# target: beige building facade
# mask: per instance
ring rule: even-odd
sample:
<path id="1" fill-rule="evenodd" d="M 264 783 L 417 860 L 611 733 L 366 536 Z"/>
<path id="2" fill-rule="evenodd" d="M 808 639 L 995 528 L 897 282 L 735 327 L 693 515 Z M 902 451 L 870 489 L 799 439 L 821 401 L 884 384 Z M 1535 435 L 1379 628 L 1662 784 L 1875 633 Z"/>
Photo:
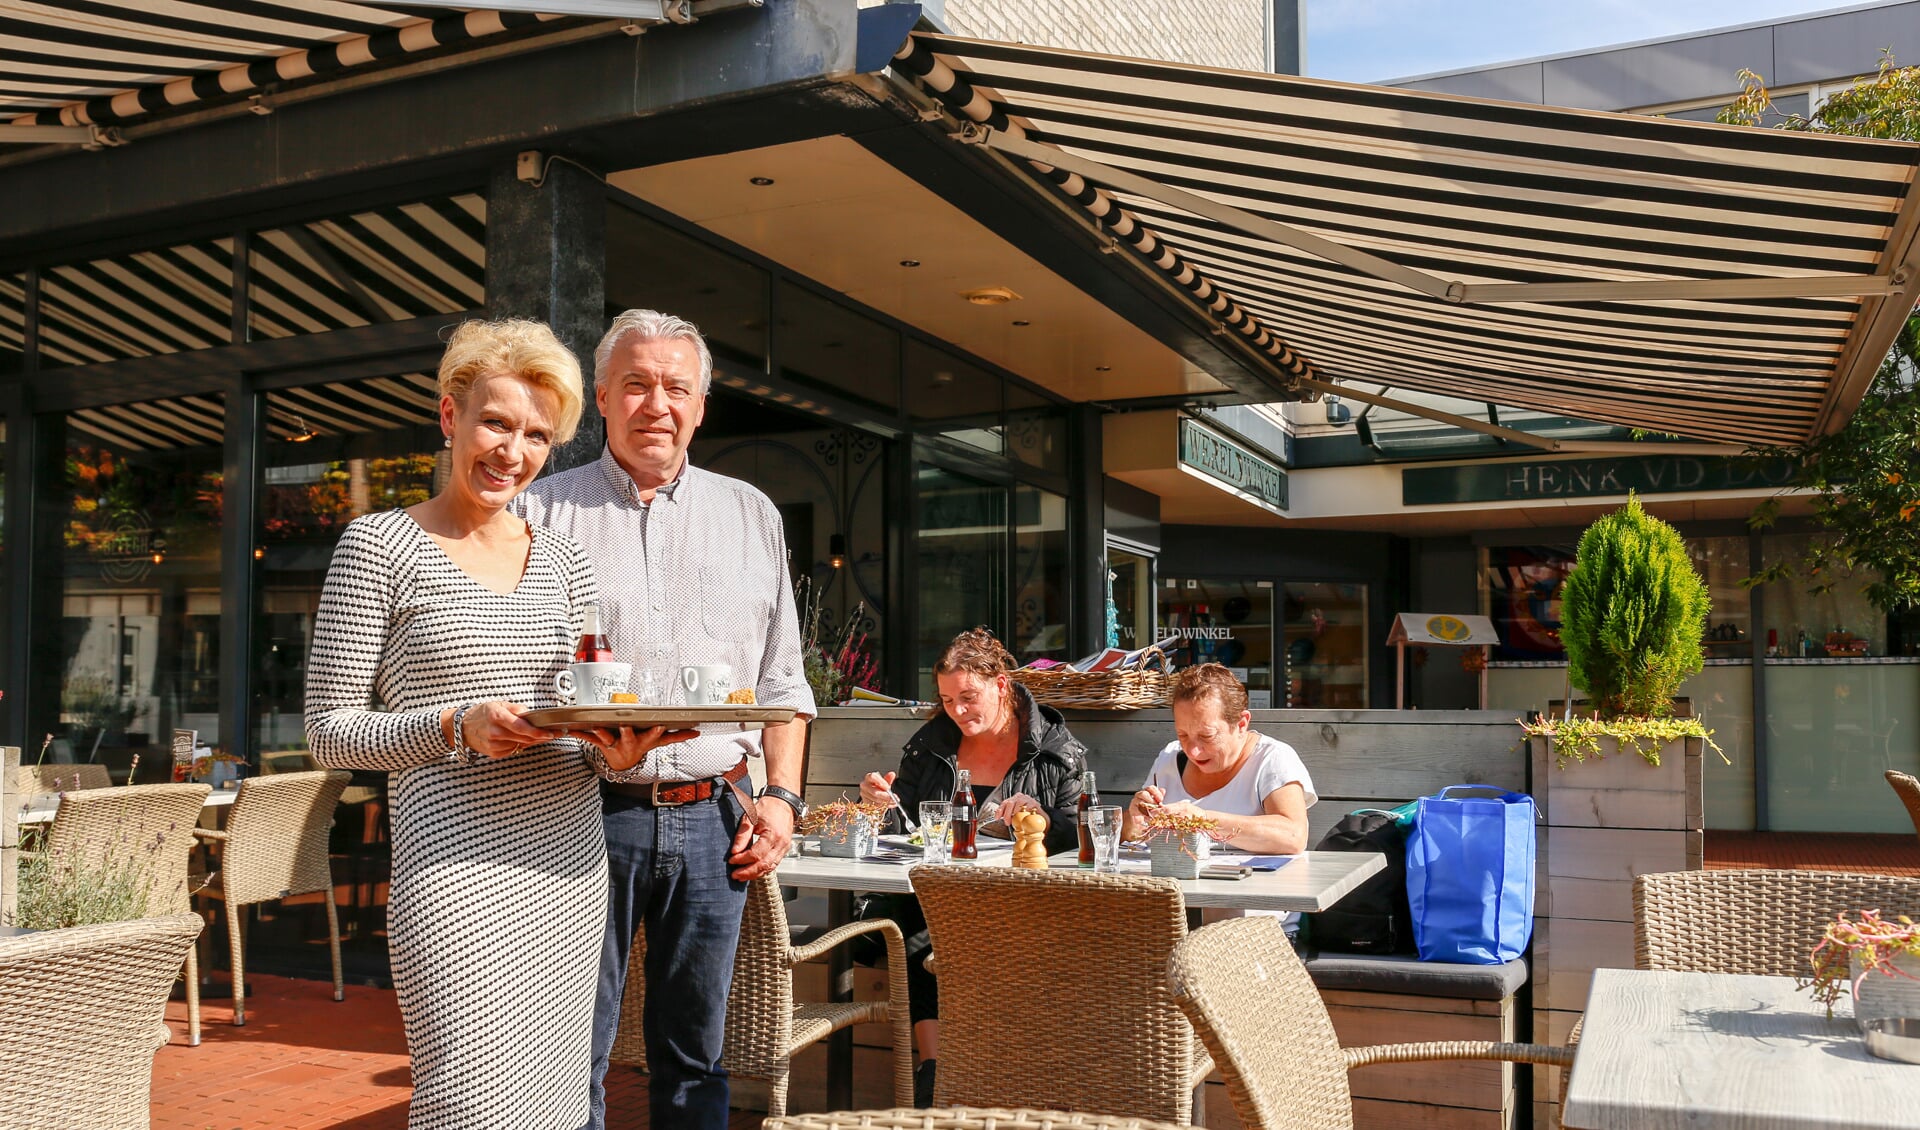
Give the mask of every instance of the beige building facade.
<path id="1" fill-rule="evenodd" d="M 1273 0 L 1190 0 L 1178 5 L 1116 5 L 1107 0 L 948 0 L 943 4 L 927 4 L 928 11 L 957 35 L 1241 70 L 1272 70 Z M 886 0 L 862 0 L 862 7 L 878 6 Z"/>

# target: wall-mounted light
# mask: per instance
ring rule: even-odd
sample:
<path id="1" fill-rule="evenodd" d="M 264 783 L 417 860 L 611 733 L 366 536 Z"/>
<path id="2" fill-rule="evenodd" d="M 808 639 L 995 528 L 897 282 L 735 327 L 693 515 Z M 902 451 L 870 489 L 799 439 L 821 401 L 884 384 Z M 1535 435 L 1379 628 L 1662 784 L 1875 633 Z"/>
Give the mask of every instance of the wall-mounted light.
<path id="1" fill-rule="evenodd" d="M 256 560 L 262 560 L 264 557 L 264 547 L 255 547 L 253 551 L 253 558 Z"/>
<path id="2" fill-rule="evenodd" d="M 847 550 L 846 539 L 843 534 L 836 533 L 830 536 L 828 562 L 835 569 L 843 568 L 846 564 L 847 558 Z"/>
<path id="3" fill-rule="evenodd" d="M 750 184 L 759 187 L 763 187 L 772 186 L 775 182 L 773 178 L 762 176 L 757 176 L 750 178 Z"/>
<path id="4" fill-rule="evenodd" d="M 151 554 L 151 561 L 155 566 L 162 564 L 164 560 L 164 553 L 157 550 Z"/>
<path id="5" fill-rule="evenodd" d="M 310 442 L 318 434 L 304 424 L 302 417 L 296 416 L 295 420 L 298 431 L 287 438 L 289 442 L 298 443 Z"/>

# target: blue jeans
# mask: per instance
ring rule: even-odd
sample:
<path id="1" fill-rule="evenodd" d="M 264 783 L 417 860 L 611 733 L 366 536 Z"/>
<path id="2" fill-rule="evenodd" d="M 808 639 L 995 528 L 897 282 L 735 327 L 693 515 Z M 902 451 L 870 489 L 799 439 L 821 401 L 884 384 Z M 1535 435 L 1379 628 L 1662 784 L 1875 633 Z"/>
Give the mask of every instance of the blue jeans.
<path id="1" fill-rule="evenodd" d="M 632 942 L 638 929 L 645 927 L 647 988 L 642 1026 L 649 1070 L 650 1126 L 691 1130 L 726 1130 L 729 1086 L 720 1062 L 733 963 L 744 909 L 746 884 L 730 879 L 726 857 L 743 812 L 730 790 L 717 798 L 678 807 L 658 807 L 602 789 L 609 868 L 608 917 L 594 1017 L 590 1130 L 604 1130 L 606 1119 L 605 1077 L 617 1028 Z"/>

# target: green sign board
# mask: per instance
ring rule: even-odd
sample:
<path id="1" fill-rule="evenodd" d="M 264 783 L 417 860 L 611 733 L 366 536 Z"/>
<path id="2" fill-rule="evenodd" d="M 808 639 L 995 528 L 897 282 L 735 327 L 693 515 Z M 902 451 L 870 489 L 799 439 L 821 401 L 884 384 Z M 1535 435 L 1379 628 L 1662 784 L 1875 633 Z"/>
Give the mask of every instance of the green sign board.
<path id="1" fill-rule="evenodd" d="M 1403 505 L 1620 496 L 1632 492 L 1650 494 L 1776 488 L 1790 484 L 1794 469 L 1787 460 L 1665 455 L 1587 459 L 1513 461 L 1489 464 L 1411 468 L 1402 470 Z"/>
<path id="2" fill-rule="evenodd" d="M 1286 473 L 1279 465 L 1239 444 L 1192 418 L 1182 416 L 1179 421 L 1178 457 L 1181 464 L 1232 489 L 1245 493 L 1273 508 L 1283 510 L 1288 509 L 1288 486 Z"/>

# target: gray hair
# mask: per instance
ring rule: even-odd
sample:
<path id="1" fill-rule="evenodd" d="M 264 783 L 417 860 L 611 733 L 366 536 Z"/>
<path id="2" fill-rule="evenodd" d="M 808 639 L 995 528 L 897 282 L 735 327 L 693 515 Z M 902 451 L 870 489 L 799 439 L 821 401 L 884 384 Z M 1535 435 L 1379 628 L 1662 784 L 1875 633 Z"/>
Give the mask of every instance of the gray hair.
<path id="1" fill-rule="evenodd" d="M 679 317 L 649 309 L 629 309 L 617 315 L 594 351 L 594 373 L 596 390 L 605 386 L 613 353 L 623 340 L 635 335 L 643 342 L 661 340 L 684 340 L 692 343 L 696 350 L 700 371 L 700 392 L 703 397 L 710 392 L 713 365 L 711 353 L 705 339 L 694 324 Z"/>

